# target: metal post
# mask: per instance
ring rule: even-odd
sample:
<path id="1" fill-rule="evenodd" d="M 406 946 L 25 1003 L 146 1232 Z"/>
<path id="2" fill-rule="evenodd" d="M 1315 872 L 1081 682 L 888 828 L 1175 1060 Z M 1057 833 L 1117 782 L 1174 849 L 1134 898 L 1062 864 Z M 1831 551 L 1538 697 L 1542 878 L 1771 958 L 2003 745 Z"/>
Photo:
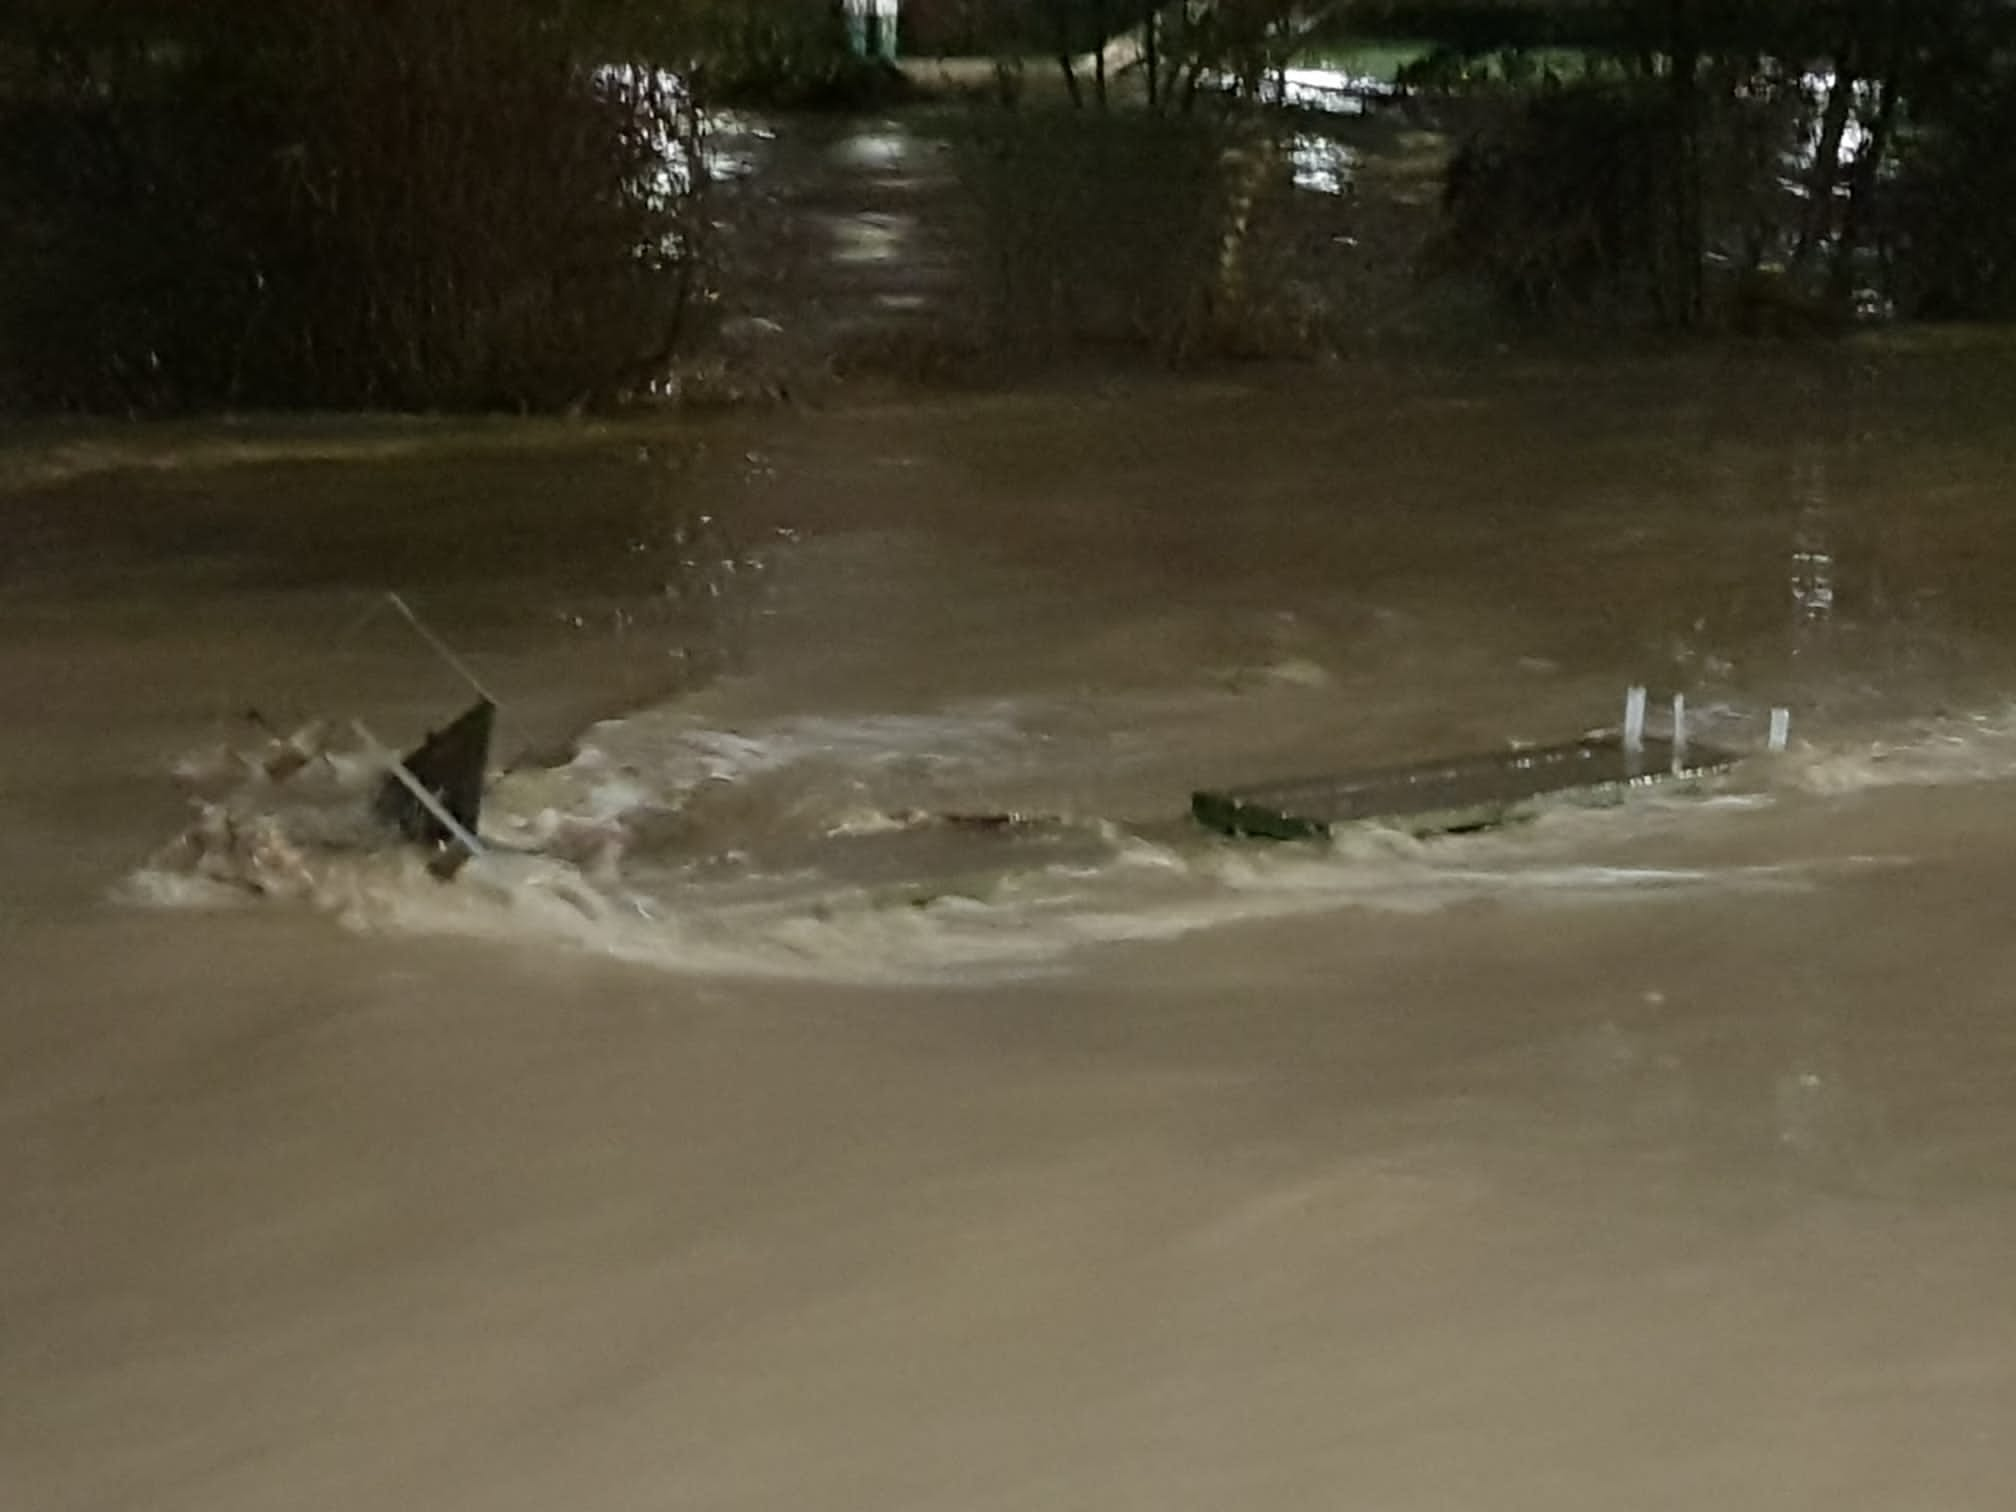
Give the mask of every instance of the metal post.
<path id="1" fill-rule="evenodd" d="M 397 592 L 388 592 L 387 598 L 414 630 L 455 674 L 460 677 L 478 696 L 494 704 L 498 702 L 489 692 L 457 654 L 424 623 Z"/>

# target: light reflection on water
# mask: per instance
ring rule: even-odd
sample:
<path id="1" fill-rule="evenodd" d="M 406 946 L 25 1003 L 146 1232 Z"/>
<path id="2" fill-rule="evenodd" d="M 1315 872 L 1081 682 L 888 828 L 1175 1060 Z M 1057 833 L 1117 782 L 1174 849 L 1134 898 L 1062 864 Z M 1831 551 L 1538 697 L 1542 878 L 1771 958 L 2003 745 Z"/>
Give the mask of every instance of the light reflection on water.
<path id="1" fill-rule="evenodd" d="M 892 173 L 905 169 L 915 152 L 916 142 L 908 131 L 893 123 L 885 123 L 875 129 L 853 132 L 836 144 L 832 150 L 833 159 L 844 168 Z"/>
<path id="2" fill-rule="evenodd" d="M 1394 90 L 1388 82 L 1369 75 L 1347 73 L 1343 70 L 1308 67 L 1291 67 L 1282 72 L 1269 98 L 1290 106 L 1315 109 L 1342 115 L 1362 115 L 1368 110 L 1368 100 L 1390 96 Z"/>
<path id="3" fill-rule="evenodd" d="M 1835 610 L 1836 568 L 1832 540 L 1834 531 L 1828 496 L 1827 463 L 1824 453 L 1813 451 L 1800 458 L 1796 474 L 1797 511 L 1789 582 L 1799 628 L 1810 635 L 1828 622 Z"/>
<path id="4" fill-rule="evenodd" d="M 730 111 L 716 111 L 704 115 L 701 133 L 703 166 L 710 181 L 722 182 L 743 178 L 755 172 L 758 165 L 758 144 L 774 140 L 775 133 L 752 119 Z"/>
<path id="5" fill-rule="evenodd" d="M 1301 189 L 1333 195 L 1349 193 L 1354 187 L 1359 158 L 1354 148 L 1328 137 L 1310 133 L 1298 133 L 1290 139 L 1288 153 L 1295 186 Z"/>
<path id="6" fill-rule="evenodd" d="M 1372 101 L 1390 98 L 1396 93 L 1392 83 L 1371 75 L 1350 73 L 1340 69 L 1302 66 L 1268 71 L 1258 82 L 1258 97 L 1263 103 L 1339 116 L 1360 116 L 1367 113 Z M 1210 72 L 1203 81 L 1209 87 L 1230 92 L 1240 87 L 1232 75 Z"/>
<path id="7" fill-rule="evenodd" d="M 907 214 L 866 212 L 837 220 L 832 223 L 834 246 L 831 259 L 838 264 L 880 264 L 898 261 L 905 255 L 916 224 L 915 217 Z"/>
<path id="8" fill-rule="evenodd" d="M 670 69 L 642 70 L 628 63 L 596 67 L 592 74 L 598 86 L 616 96 L 639 101 L 641 124 L 658 166 L 646 186 L 661 201 L 670 202 L 691 193 L 699 182 L 725 182 L 749 176 L 757 167 L 757 144 L 775 139 L 773 132 L 750 118 L 731 111 L 697 111 L 684 77 Z"/>

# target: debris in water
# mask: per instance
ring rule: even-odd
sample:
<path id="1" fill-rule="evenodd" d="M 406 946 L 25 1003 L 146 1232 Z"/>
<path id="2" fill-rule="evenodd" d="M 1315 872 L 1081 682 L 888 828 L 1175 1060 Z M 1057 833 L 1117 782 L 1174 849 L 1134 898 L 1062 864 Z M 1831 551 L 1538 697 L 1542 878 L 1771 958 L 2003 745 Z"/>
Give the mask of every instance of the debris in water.
<path id="1" fill-rule="evenodd" d="M 1281 839 L 1327 838 L 1341 825 L 1393 822 L 1417 834 L 1461 832 L 1491 827 L 1525 815 L 1536 800 L 1554 797 L 1599 801 L 1663 781 L 1687 780 L 1717 773 L 1735 764 L 1733 754 L 1688 743 L 1684 695 L 1674 694 L 1672 735 L 1663 741 L 1644 736 L 1645 688 L 1629 688 L 1623 729 L 1616 734 L 1596 734 L 1568 744 L 1428 762 L 1361 773 L 1194 793 L 1191 812 L 1198 822 L 1228 835 Z"/>
<path id="2" fill-rule="evenodd" d="M 472 856 L 482 852 L 476 837 L 497 705 L 482 696 L 443 730 L 433 732 L 405 759 L 392 763 L 378 791 L 373 810 L 406 839 L 435 853 L 429 869 L 446 881 Z"/>
<path id="3" fill-rule="evenodd" d="M 314 880 L 306 859 L 275 817 L 265 815 L 245 816 L 233 813 L 223 804 L 202 804 L 197 822 L 153 857 L 148 869 L 176 876 L 191 877 L 260 897 L 306 897 L 313 893 Z"/>

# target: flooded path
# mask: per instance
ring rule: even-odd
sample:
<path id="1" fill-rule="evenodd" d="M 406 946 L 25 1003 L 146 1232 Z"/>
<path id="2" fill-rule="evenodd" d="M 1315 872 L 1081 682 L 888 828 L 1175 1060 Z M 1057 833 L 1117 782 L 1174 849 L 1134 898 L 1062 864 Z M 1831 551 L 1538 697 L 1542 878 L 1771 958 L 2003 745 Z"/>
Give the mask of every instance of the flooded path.
<path id="1" fill-rule="evenodd" d="M 713 226 L 722 273 L 720 348 L 731 366 L 792 389 L 815 387 L 838 366 L 941 334 L 971 314 L 970 274 L 953 136 L 959 117 L 930 109 L 895 115 L 835 119 L 794 117 L 770 127 L 752 118 L 727 118 L 717 134 L 730 168 L 715 191 Z"/>
<path id="2" fill-rule="evenodd" d="M 2016 539 L 1989 362 L 1843 358 L 1228 379 L 583 431 L 508 444 L 451 432 L 396 450 L 276 442 L 145 467 L 48 466 L 6 494 L 0 685 L 16 725 L 0 749 L 0 1505 L 30 1508 L 1219 1508 L 2000 1507 L 2015 1466 L 2016 1020 L 2007 815 L 2016 796 Z M 1608 721 L 1628 680 L 1687 691 L 1708 735 L 1754 747 L 1771 704 L 1794 709 L 1794 750 L 1708 793 L 1430 844 L 1373 832 L 1329 849 L 1224 845 L 1182 822 L 1191 786 L 1568 735 Z M 491 830 L 515 847 L 444 890 L 402 858 L 309 843 L 342 795 L 223 778 L 253 705 L 278 728 L 320 715 L 407 740 L 461 693 L 394 622 L 362 611 L 399 586 L 497 689 L 507 717 Z M 187 821 L 186 786 L 298 827 L 302 885 L 265 900 L 175 885 L 146 863 Z M 946 810 L 1043 815 L 1048 829 L 942 833 L 911 818 Z"/>

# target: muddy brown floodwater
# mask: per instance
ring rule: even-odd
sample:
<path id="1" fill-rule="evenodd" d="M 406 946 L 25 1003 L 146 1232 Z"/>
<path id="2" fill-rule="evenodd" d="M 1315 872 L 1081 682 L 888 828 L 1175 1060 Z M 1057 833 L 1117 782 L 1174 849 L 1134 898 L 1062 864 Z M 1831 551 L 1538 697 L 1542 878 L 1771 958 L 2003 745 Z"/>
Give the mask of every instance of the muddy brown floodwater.
<path id="1" fill-rule="evenodd" d="M 1144 1509 L 2003 1508 L 2016 1481 L 2016 596 L 2006 355 L 1876 359 L 1786 357 L 1249 376 L 600 429 L 299 427 L 24 439 L 8 453 L 0 662 L 0 1507 L 38 1509 Z M 1688 692 L 1704 734 L 1752 750 L 1773 704 L 1793 709 L 1793 748 L 1708 791 L 1428 844 L 1374 831 L 1323 849 L 1218 843 L 1182 822 L 1189 787 L 1570 734 L 1610 722 L 1628 680 Z M 357 796 L 340 751 L 287 784 L 252 781 L 227 754 L 316 715 L 410 740 L 462 692 L 370 595 L 402 589 L 504 701 L 506 745 L 486 825 L 498 848 L 451 886 L 327 826 Z M 189 821 L 189 788 L 269 831 L 282 860 L 194 876 L 155 856 Z M 1032 815 L 1002 830 L 918 821 L 953 809 Z"/>

